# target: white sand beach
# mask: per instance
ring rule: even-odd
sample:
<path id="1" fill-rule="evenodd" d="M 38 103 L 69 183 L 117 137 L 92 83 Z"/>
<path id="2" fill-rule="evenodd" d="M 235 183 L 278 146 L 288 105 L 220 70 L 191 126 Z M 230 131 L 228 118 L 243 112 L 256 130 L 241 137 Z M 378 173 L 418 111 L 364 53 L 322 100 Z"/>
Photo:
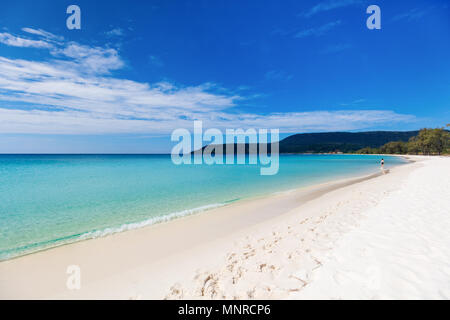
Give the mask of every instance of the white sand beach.
<path id="1" fill-rule="evenodd" d="M 239 202 L 199 214 L 152 226 L 54 248 L 0 263 L 0 299 L 165 299 L 349 299 L 450 299 L 450 180 L 450 157 L 409 157 L 416 162 L 393 168 L 388 174 L 333 182 L 321 185 Z M 81 271 L 81 289 L 69 290 L 66 285 L 68 275 L 66 271 L 69 265 L 78 265 Z"/>

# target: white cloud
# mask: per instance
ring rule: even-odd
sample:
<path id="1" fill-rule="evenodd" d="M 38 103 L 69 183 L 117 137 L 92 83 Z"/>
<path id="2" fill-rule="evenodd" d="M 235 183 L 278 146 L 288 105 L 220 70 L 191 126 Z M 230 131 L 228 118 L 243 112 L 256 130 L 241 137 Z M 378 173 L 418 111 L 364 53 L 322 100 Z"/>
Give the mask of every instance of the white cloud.
<path id="1" fill-rule="evenodd" d="M 26 27 L 21 29 L 23 30 L 22 31 L 35 35 L 37 35 L 43 37 L 47 39 L 54 40 L 62 41 L 65 39 L 61 36 L 57 36 L 49 32 L 45 31 L 41 29 L 34 29 Z"/>
<path id="2" fill-rule="evenodd" d="M 52 45 L 45 41 L 39 40 L 32 40 L 19 37 L 13 35 L 9 33 L 0 33 L 0 43 L 2 43 L 9 46 L 20 47 L 24 47 L 45 48 L 50 48 L 53 46 Z"/>
<path id="3" fill-rule="evenodd" d="M 124 34 L 124 33 L 123 29 L 119 28 L 115 28 L 111 30 L 106 32 L 105 34 L 110 37 L 117 36 L 123 36 Z"/>
<path id="4" fill-rule="evenodd" d="M 0 33 L 0 43 L 10 46 L 21 47 L 29 47 L 49 49 L 51 54 L 58 58 L 68 58 L 70 59 L 54 61 L 54 63 L 62 65 L 64 68 L 75 69 L 85 73 L 98 73 L 102 74 L 122 68 L 124 64 L 117 51 L 112 48 L 93 47 L 79 44 L 75 42 L 61 42 L 64 37 L 59 37 L 53 34 L 40 29 L 22 28 L 24 32 L 42 37 L 42 40 L 38 40 L 26 39 L 22 37 L 15 36 L 9 33 Z"/>
<path id="5" fill-rule="evenodd" d="M 360 0 L 330 0 L 332 1 L 321 2 L 316 5 L 307 11 L 301 14 L 301 15 L 306 17 L 310 17 L 319 13 L 336 9 L 343 7 L 349 6 L 362 3 L 362 1 Z"/>
<path id="6" fill-rule="evenodd" d="M 392 18 L 392 21 L 406 20 L 410 21 L 415 20 L 417 20 L 421 18 L 427 14 L 429 10 L 429 8 L 427 9 L 422 9 L 414 8 L 404 13 L 401 13 L 397 15 Z"/>
<path id="7" fill-rule="evenodd" d="M 234 106 L 234 101 L 240 97 L 208 92 L 212 85 L 206 84 L 194 87 L 181 87 L 168 83 L 158 83 L 151 85 L 128 80 L 90 74 L 86 74 L 74 68 L 66 68 L 62 62 L 37 62 L 22 60 L 14 60 L 0 57 L 0 99 L 6 101 L 19 102 L 25 102 L 33 106 L 47 106 L 50 110 L 54 107 L 81 111 L 91 113 L 114 115 L 118 117 L 131 117 L 147 119 L 158 118 L 176 117 L 183 112 L 207 112 Z M 85 64 L 84 59 L 81 63 L 71 62 L 76 66 Z"/>
<path id="8" fill-rule="evenodd" d="M 113 71 L 121 68 L 125 65 L 116 49 L 87 46 L 74 42 L 50 43 L 50 40 L 38 40 L 49 45 L 39 47 L 49 49 L 49 59 L 42 61 L 33 61 L 21 59 L 12 59 L 0 56 L 0 133 L 61 134 L 151 133 L 170 133 L 173 129 L 181 127 L 191 128 L 193 120 L 203 120 L 205 127 L 230 128 L 278 128 L 283 132 L 346 130 L 362 129 L 387 123 L 413 121 L 414 117 L 389 111 L 375 110 L 319 112 L 293 112 L 264 114 L 238 113 L 237 103 L 244 98 L 209 82 L 193 86 L 185 86 L 167 82 L 161 82 L 152 84 L 119 78 L 112 75 Z M 55 39 L 51 34 L 42 30 L 26 29 L 25 32 L 47 39 Z M 18 40 L 2 42 L 7 45 L 15 45 Z"/>
<path id="9" fill-rule="evenodd" d="M 58 56 L 62 56 L 73 59 L 69 62 L 64 62 L 60 61 L 59 63 L 64 64 L 68 67 L 73 67 L 77 68 L 81 67 L 81 70 L 86 73 L 99 73 L 101 74 L 108 73 L 113 70 L 121 69 L 124 65 L 124 64 L 117 51 L 117 50 L 110 48 L 90 47 L 73 42 L 69 42 L 64 48 L 52 50 L 52 54 Z"/>
<path id="10" fill-rule="evenodd" d="M 297 32 L 294 36 L 296 38 L 302 38 L 310 36 L 321 36 L 323 35 L 337 26 L 341 25 L 341 20 L 337 20 L 337 21 L 330 22 L 319 27 L 313 28 L 308 29 Z"/>
<path id="11" fill-rule="evenodd" d="M 279 128 L 281 132 L 290 133 L 324 131 L 342 131 L 362 129 L 393 122 L 410 122 L 415 120 L 414 116 L 398 114 L 392 111 L 374 110 L 321 111 L 285 113 L 278 113 L 266 115 L 215 113 L 197 113 L 194 118 L 185 118 L 155 114 L 154 119 L 122 119 L 113 114 L 99 113 L 87 113 L 71 111 L 15 110 L 0 108 L 0 133 L 68 134 L 96 134 L 119 133 L 163 133 L 168 134 L 175 128 L 183 128 L 192 129 L 194 119 L 203 121 L 204 127 L 214 127 L 223 130 L 227 128 Z"/>

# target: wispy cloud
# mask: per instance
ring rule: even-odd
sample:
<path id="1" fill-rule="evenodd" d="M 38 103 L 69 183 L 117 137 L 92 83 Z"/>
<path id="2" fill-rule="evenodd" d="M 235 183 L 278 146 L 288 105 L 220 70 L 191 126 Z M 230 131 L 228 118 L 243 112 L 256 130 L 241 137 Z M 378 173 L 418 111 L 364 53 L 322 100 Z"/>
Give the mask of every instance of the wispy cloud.
<path id="1" fill-rule="evenodd" d="M 362 103 L 366 102 L 366 99 L 362 98 L 358 99 L 357 99 L 350 102 L 341 103 L 340 105 L 345 106 L 353 106 L 360 105 Z"/>
<path id="2" fill-rule="evenodd" d="M 111 30 L 106 32 L 105 34 L 109 37 L 119 36 L 123 36 L 124 34 L 124 33 L 123 29 L 119 28 L 115 28 Z"/>
<path id="3" fill-rule="evenodd" d="M 338 131 L 359 130 L 381 125 L 403 122 L 413 122 L 417 119 L 411 115 L 406 115 L 384 110 L 352 110 L 276 113 L 265 115 L 249 114 L 211 113 L 207 114 L 199 113 L 195 118 L 183 117 L 168 117 L 162 120 L 160 115 L 155 117 L 157 119 L 139 119 L 121 118 L 105 114 L 89 114 L 69 110 L 60 112 L 55 112 L 40 110 L 16 110 L 0 108 L 0 133 L 66 134 L 97 134 L 120 133 L 158 133 L 169 134 L 175 128 L 192 128 L 193 120 L 202 120 L 204 127 L 224 129 L 229 128 L 279 128 L 281 132 L 289 133 L 327 131 Z"/>
<path id="4" fill-rule="evenodd" d="M 164 62 L 158 57 L 154 55 L 151 55 L 150 54 L 149 59 L 150 64 L 156 67 L 162 67 L 164 66 Z"/>
<path id="5" fill-rule="evenodd" d="M 306 29 L 298 32 L 293 36 L 296 38 L 303 38 L 311 36 L 321 36 L 325 34 L 329 31 L 333 29 L 341 24 L 341 20 L 337 20 L 337 21 L 330 22 L 319 27 L 312 28 Z"/>
<path id="6" fill-rule="evenodd" d="M 265 75 L 266 80 L 280 80 L 287 81 L 292 79 L 294 75 L 286 73 L 285 71 L 279 70 L 269 70 Z"/>
<path id="7" fill-rule="evenodd" d="M 15 36 L 9 33 L 4 32 L 6 33 L 0 33 L 0 43 L 2 43 L 9 46 L 20 47 L 45 48 L 51 48 L 52 44 L 42 40 L 32 40 L 21 37 Z"/>
<path id="8" fill-rule="evenodd" d="M 61 36 L 58 36 L 53 34 L 49 32 L 47 32 L 41 29 L 35 29 L 27 27 L 25 27 L 21 29 L 23 30 L 21 31 L 35 35 L 40 36 L 48 40 L 55 40 L 62 41 L 65 39 Z"/>
<path id="9" fill-rule="evenodd" d="M 426 15 L 431 8 L 424 9 L 414 8 L 406 12 L 395 15 L 392 19 L 392 21 L 406 20 L 410 21 L 419 19 Z"/>
<path id="10" fill-rule="evenodd" d="M 313 7 L 306 11 L 301 13 L 300 16 L 308 17 L 308 18 L 317 14 L 321 12 L 328 11 L 343 7 L 360 4 L 363 2 L 360 0 L 332 0 L 330 1 L 321 2 Z"/>
<path id="11" fill-rule="evenodd" d="M 110 71 L 119 69 L 123 67 L 124 63 L 120 57 L 117 50 L 111 48 L 93 47 L 79 44 L 75 42 L 71 42 L 60 48 L 56 48 L 51 51 L 51 54 L 57 57 L 69 58 L 69 61 L 55 61 L 55 63 L 63 65 L 67 68 L 76 69 L 80 68 L 79 72 L 85 73 L 102 74 L 109 73 Z"/>
<path id="12" fill-rule="evenodd" d="M 152 134 L 169 133 L 175 128 L 183 127 L 190 128 L 193 120 L 203 120 L 205 127 L 230 128 L 278 128 L 283 132 L 334 130 L 355 130 L 385 123 L 413 121 L 415 116 L 396 113 L 388 110 L 354 110 L 271 113 L 267 114 L 243 113 L 238 111 L 238 104 L 244 97 L 211 83 L 205 83 L 194 86 L 187 86 L 166 82 L 160 82 L 152 84 L 125 79 L 114 76 L 114 71 L 124 67 L 124 63 L 117 50 L 64 41 L 42 30 L 32 31 L 23 31 L 41 38 L 40 40 L 25 39 L 31 41 L 42 41 L 45 45 L 33 46 L 24 44 L 18 40 L 1 42 L 5 45 L 40 48 L 48 52 L 48 58 L 41 61 L 8 58 L 0 56 L 0 133 L 61 134 L 147 133 Z M 290 78 L 288 74 L 275 71 L 266 76 L 274 78 Z"/>

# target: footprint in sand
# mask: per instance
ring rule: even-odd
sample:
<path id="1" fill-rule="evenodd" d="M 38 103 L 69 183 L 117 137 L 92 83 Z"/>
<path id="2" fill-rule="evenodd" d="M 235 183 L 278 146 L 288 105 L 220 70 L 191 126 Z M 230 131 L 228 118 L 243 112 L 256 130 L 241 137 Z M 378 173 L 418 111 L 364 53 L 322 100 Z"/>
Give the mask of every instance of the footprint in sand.
<path id="1" fill-rule="evenodd" d="M 183 297 L 183 290 L 181 284 L 177 283 L 175 283 L 169 290 L 169 294 L 164 298 L 167 299 L 182 299 Z"/>

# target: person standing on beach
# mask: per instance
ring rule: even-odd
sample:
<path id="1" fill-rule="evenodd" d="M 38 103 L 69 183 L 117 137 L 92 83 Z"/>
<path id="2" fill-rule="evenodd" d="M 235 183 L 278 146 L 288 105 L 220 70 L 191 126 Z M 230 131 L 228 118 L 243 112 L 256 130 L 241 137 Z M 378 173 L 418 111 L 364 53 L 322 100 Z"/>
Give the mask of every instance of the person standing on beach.
<path id="1" fill-rule="evenodd" d="M 385 172 L 384 171 L 384 158 L 382 158 L 380 162 L 381 166 L 381 171 Z"/>

